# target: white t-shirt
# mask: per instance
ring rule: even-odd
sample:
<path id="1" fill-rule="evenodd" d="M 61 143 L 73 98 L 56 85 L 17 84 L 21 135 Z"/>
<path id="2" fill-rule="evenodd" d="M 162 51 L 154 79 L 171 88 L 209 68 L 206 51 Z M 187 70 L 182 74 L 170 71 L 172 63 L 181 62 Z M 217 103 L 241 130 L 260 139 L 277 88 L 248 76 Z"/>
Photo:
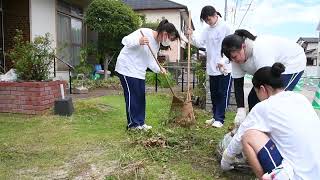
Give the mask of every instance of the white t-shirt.
<path id="1" fill-rule="evenodd" d="M 277 147 L 284 160 L 291 165 L 294 171 L 294 180 L 314 180 L 320 178 L 320 143 L 318 142 L 320 138 L 320 121 L 316 113 L 307 98 L 300 94 L 290 91 L 283 91 L 257 104 L 253 108 L 239 128 L 229 145 L 227 149 L 228 154 L 233 155 L 241 153 L 242 149 L 241 140 L 243 134 L 250 129 L 255 129 L 267 133 Z"/>
<path id="2" fill-rule="evenodd" d="M 248 58 L 244 64 L 239 64 L 232 61 L 232 78 L 239 78 L 243 77 L 247 73 L 253 76 L 255 72 L 262 67 L 267 66 L 272 66 L 275 62 L 279 62 L 285 65 L 286 69 L 283 74 L 291 74 L 303 71 L 306 67 L 306 57 L 303 48 L 296 43 L 290 41 L 285 39 L 268 36 L 258 36 L 254 42 L 253 40 L 253 49 L 252 56 Z"/>
<path id="3" fill-rule="evenodd" d="M 115 70 L 119 73 L 123 75 L 140 79 L 145 79 L 146 69 L 149 68 L 153 71 L 159 73 L 160 69 L 152 55 L 147 45 L 140 45 L 139 40 L 142 36 L 140 30 L 143 32 L 144 36 L 149 39 L 149 44 L 152 50 L 155 55 L 159 51 L 160 45 L 156 40 L 153 35 L 153 30 L 146 28 L 141 28 L 126 36 L 122 39 L 122 43 L 124 46 L 121 51 L 117 59 Z"/>
<path id="4" fill-rule="evenodd" d="M 195 46 L 200 47 L 206 47 L 207 59 L 206 65 L 207 73 L 208 75 L 213 76 L 221 75 L 222 73 L 217 68 L 217 64 L 219 63 L 224 65 L 226 69 L 226 70 L 229 74 L 231 71 L 231 64 L 228 59 L 224 57 L 223 59 L 221 56 L 221 45 L 223 40 L 225 36 L 229 35 L 232 33 L 229 26 L 221 19 L 219 17 L 218 20 L 214 27 L 206 27 L 201 34 L 200 39 L 196 39 L 193 35 L 192 40 L 192 42 Z"/>

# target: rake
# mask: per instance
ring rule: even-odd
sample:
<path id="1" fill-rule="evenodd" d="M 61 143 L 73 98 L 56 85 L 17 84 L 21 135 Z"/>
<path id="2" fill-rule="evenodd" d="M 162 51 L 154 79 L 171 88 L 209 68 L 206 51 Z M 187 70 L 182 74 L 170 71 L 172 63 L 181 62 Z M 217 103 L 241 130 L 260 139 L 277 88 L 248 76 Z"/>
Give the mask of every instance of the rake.
<path id="1" fill-rule="evenodd" d="M 186 100 L 184 101 L 177 97 L 172 88 L 169 82 L 167 75 L 165 75 L 165 78 L 169 86 L 171 92 L 173 96 L 170 111 L 170 117 L 174 120 L 172 121 L 184 127 L 189 127 L 195 123 L 195 119 L 193 111 L 192 102 L 190 92 L 190 42 L 190 38 L 189 36 L 188 51 L 188 71 L 187 78 L 188 76 L 187 84 L 188 88 Z M 152 55 L 159 67 L 160 68 L 161 66 L 153 52 L 149 44 L 147 44 L 148 47 Z M 191 18 L 189 14 L 189 23 L 190 25 Z M 144 36 L 143 32 L 141 30 L 140 33 Z"/>

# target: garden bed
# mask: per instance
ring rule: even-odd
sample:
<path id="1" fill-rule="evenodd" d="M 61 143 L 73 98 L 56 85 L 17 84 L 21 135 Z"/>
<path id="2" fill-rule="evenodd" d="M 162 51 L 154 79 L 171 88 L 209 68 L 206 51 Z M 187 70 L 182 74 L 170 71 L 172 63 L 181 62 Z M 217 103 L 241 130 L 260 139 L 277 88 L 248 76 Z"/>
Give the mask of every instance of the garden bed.
<path id="1" fill-rule="evenodd" d="M 64 91 L 66 91 L 66 87 L 67 83 L 64 81 L 50 81 L 46 82 L 0 82 L 0 112 L 12 113 L 35 114 L 41 114 L 47 110 L 53 107 L 55 100 L 61 98 L 60 88 L 60 84 L 64 84 Z"/>

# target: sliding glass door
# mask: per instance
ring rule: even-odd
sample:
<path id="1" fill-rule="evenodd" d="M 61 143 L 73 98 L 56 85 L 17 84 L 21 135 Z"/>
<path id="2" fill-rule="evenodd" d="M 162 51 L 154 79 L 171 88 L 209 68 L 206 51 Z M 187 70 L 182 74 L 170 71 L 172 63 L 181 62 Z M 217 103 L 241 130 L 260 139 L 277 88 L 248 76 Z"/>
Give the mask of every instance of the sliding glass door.
<path id="1" fill-rule="evenodd" d="M 58 56 L 63 60 L 74 66 L 78 65 L 80 61 L 80 49 L 83 43 L 83 38 L 84 34 L 83 27 L 83 14 L 81 9 L 73 6 L 62 1 L 58 1 L 57 24 L 57 34 Z M 66 66 L 59 62 L 57 67 L 58 71 L 63 71 L 68 69 Z"/>

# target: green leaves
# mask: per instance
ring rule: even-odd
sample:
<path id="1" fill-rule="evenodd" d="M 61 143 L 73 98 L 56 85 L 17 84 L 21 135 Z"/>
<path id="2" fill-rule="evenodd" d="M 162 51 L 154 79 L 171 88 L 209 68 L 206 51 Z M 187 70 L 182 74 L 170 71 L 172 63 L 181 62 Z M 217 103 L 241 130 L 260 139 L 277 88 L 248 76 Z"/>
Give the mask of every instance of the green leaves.
<path id="1" fill-rule="evenodd" d="M 168 80 L 170 84 L 170 86 L 174 86 L 175 82 L 176 84 L 175 80 L 174 80 L 172 75 L 168 72 L 167 75 L 164 75 L 159 73 L 157 77 L 158 82 L 158 86 L 162 88 L 169 88 L 169 85 L 167 81 L 165 76 L 167 76 Z M 149 85 L 155 85 L 156 83 L 156 73 L 151 72 L 147 72 L 146 75 L 146 84 Z"/>
<path id="2" fill-rule="evenodd" d="M 137 29 L 140 21 L 139 16 L 128 6 L 122 3 L 122 1 L 114 0 L 94 0 L 89 6 L 86 12 L 85 17 L 85 21 L 91 29 L 100 33 L 105 33 L 112 37 L 116 38 L 117 37 L 126 35 Z"/>
<path id="3" fill-rule="evenodd" d="M 125 36 L 136 30 L 139 26 L 141 21 L 139 17 L 129 6 L 125 5 L 122 1 L 116 0 L 93 0 L 89 6 L 85 14 L 85 22 L 89 28 L 97 32 L 99 36 L 98 41 L 98 51 L 104 58 L 106 54 L 111 55 L 115 52 L 119 52 L 122 47 L 121 43 L 121 39 Z M 115 61 L 109 63 L 111 72 L 115 65 Z"/>
<path id="4" fill-rule="evenodd" d="M 48 80 L 49 78 L 50 72 L 55 54 L 55 50 L 51 46 L 52 41 L 48 32 L 43 36 L 39 36 L 35 38 L 33 42 L 23 41 L 22 31 L 17 30 L 17 34 L 14 38 L 14 48 L 9 51 L 8 56 L 14 63 L 14 67 L 20 80 L 30 81 L 34 80 L 37 81 Z"/>

